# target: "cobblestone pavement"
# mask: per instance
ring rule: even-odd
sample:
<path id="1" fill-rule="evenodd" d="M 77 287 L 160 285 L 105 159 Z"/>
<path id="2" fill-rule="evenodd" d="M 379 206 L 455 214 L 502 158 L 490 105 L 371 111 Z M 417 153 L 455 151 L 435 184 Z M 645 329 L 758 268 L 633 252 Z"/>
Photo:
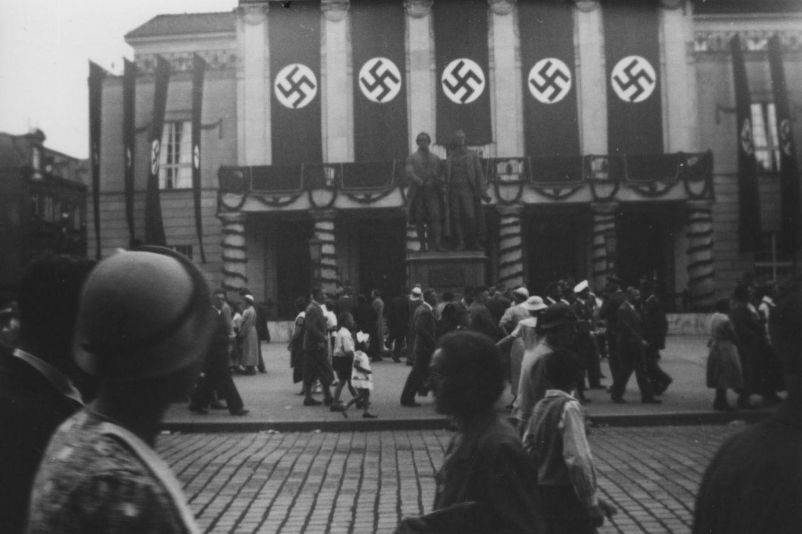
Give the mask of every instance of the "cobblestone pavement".
<path id="1" fill-rule="evenodd" d="M 180 479 L 200 525 L 206 532 L 323 533 L 353 533 L 392 532 L 401 517 L 429 511 L 433 502 L 435 470 L 440 466 L 451 433 L 447 431 L 418 430 L 410 431 L 270 433 L 173 434 L 160 436 L 158 449 Z M 603 534 L 689 532 L 696 489 L 706 465 L 722 441 L 743 427 L 729 426 L 591 428 L 590 439 L 599 472 L 602 494 L 620 509 L 613 522 L 600 529 Z"/>

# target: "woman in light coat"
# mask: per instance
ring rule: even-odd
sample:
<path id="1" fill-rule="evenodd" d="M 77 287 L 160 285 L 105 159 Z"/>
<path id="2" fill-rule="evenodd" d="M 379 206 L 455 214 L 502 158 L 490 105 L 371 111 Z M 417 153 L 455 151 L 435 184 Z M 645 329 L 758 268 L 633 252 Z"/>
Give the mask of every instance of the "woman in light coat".
<path id="1" fill-rule="evenodd" d="M 259 358 L 259 340 L 256 328 L 257 313 L 253 305 L 254 299 L 251 294 L 244 295 L 245 306 L 242 312 L 242 320 L 238 334 L 241 349 L 240 362 L 244 370 L 244 374 L 251 375 L 255 374 Z"/>

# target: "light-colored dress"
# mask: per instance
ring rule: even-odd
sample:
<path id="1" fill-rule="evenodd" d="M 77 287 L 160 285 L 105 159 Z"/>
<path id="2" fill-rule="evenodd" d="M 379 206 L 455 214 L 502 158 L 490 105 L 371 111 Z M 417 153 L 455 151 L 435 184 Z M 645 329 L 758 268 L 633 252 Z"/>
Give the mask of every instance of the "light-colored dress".
<path id="1" fill-rule="evenodd" d="M 532 316 L 519 320 L 512 334 L 515 338 L 510 349 L 510 376 L 511 392 L 513 396 L 517 397 L 522 363 L 524 357 L 527 352 L 533 352 L 538 342 L 538 338 L 535 329 L 538 319 Z"/>
<path id="2" fill-rule="evenodd" d="M 737 337 L 731 321 L 727 315 L 720 313 L 714 313 L 710 321 L 710 329 L 709 352 L 706 371 L 706 383 L 709 388 L 720 389 L 739 389 L 743 387 L 743 377 L 737 345 Z"/>
<path id="3" fill-rule="evenodd" d="M 240 364 L 246 367 L 254 367 L 258 364 L 259 354 L 259 344 L 258 333 L 255 327 L 257 317 L 254 306 L 248 306 L 242 313 L 242 321 L 239 330 L 239 337 L 241 341 L 241 345 Z"/>
<path id="4" fill-rule="evenodd" d="M 372 374 L 365 373 L 359 370 L 357 367 L 367 370 L 371 370 L 370 365 L 370 360 L 365 352 L 358 350 L 354 352 L 354 360 L 351 378 L 351 384 L 356 389 L 363 389 L 372 390 L 373 388 Z"/>

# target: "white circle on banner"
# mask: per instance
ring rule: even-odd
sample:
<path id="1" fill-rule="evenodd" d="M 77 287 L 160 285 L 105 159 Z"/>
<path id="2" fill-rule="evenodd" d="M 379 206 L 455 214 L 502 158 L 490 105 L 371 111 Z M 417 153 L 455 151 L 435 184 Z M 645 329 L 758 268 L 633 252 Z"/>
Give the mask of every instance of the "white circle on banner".
<path id="1" fill-rule="evenodd" d="M 383 104 L 391 101 L 399 94 L 402 84 L 401 72 L 393 61 L 385 57 L 374 57 L 365 62 L 360 70 L 358 78 L 361 92 L 367 99 L 373 102 Z"/>
<path id="2" fill-rule="evenodd" d="M 792 136 L 791 123 L 788 118 L 785 118 L 780 121 L 779 132 L 779 136 L 780 146 L 783 152 L 786 156 L 790 156 L 792 153 Z"/>
<path id="3" fill-rule="evenodd" d="M 477 63 L 470 59 L 466 58 L 459 58 L 450 62 L 443 71 L 441 78 L 441 84 L 444 94 L 453 102 L 457 104 L 468 104 L 473 102 L 480 97 L 484 91 L 486 83 L 484 73 L 482 69 Z"/>
<path id="4" fill-rule="evenodd" d="M 617 96 L 623 101 L 629 103 L 637 103 L 642 102 L 651 96 L 657 85 L 657 78 L 655 70 L 648 60 L 640 56 L 632 55 L 623 58 L 617 62 L 611 73 L 611 84 Z"/>
<path id="5" fill-rule="evenodd" d="M 151 175 L 157 175 L 159 171 L 159 167 L 160 163 L 159 161 L 160 155 L 160 141 L 157 139 L 153 139 L 151 147 Z"/>
<path id="6" fill-rule="evenodd" d="M 308 105 L 316 96 L 318 89 L 317 80 L 315 75 L 311 69 L 305 65 L 300 63 L 293 63 L 286 66 L 279 71 L 275 79 L 274 86 L 274 92 L 279 102 L 284 106 L 291 109 L 300 109 Z"/>
<path id="7" fill-rule="evenodd" d="M 549 57 L 542 59 L 535 63 L 528 75 L 528 87 L 530 92 L 535 99 L 544 104 L 552 104 L 557 103 L 563 99 L 567 95 L 571 88 L 572 84 L 572 78 L 570 69 L 564 62 L 557 58 Z"/>
<path id="8" fill-rule="evenodd" d="M 751 119 L 745 118 L 742 124 L 740 133 L 740 137 L 741 145 L 743 150 L 747 155 L 751 155 L 754 151 L 754 145 L 752 135 Z"/>

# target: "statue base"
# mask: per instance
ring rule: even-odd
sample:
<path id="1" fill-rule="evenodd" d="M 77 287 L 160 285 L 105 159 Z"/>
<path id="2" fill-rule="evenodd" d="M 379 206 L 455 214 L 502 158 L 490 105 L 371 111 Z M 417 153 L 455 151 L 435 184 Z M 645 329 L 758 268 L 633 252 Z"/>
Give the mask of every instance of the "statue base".
<path id="1" fill-rule="evenodd" d="M 407 256 L 407 267 L 408 279 L 410 287 L 419 284 L 424 288 L 434 288 L 440 296 L 445 291 L 450 291 L 456 294 L 462 294 L 465 286 L 481 286 L 486 284 L 486 275 L 488 259 L 484 251 L 447 251 L 443 252 L 410 252 Z"/>

